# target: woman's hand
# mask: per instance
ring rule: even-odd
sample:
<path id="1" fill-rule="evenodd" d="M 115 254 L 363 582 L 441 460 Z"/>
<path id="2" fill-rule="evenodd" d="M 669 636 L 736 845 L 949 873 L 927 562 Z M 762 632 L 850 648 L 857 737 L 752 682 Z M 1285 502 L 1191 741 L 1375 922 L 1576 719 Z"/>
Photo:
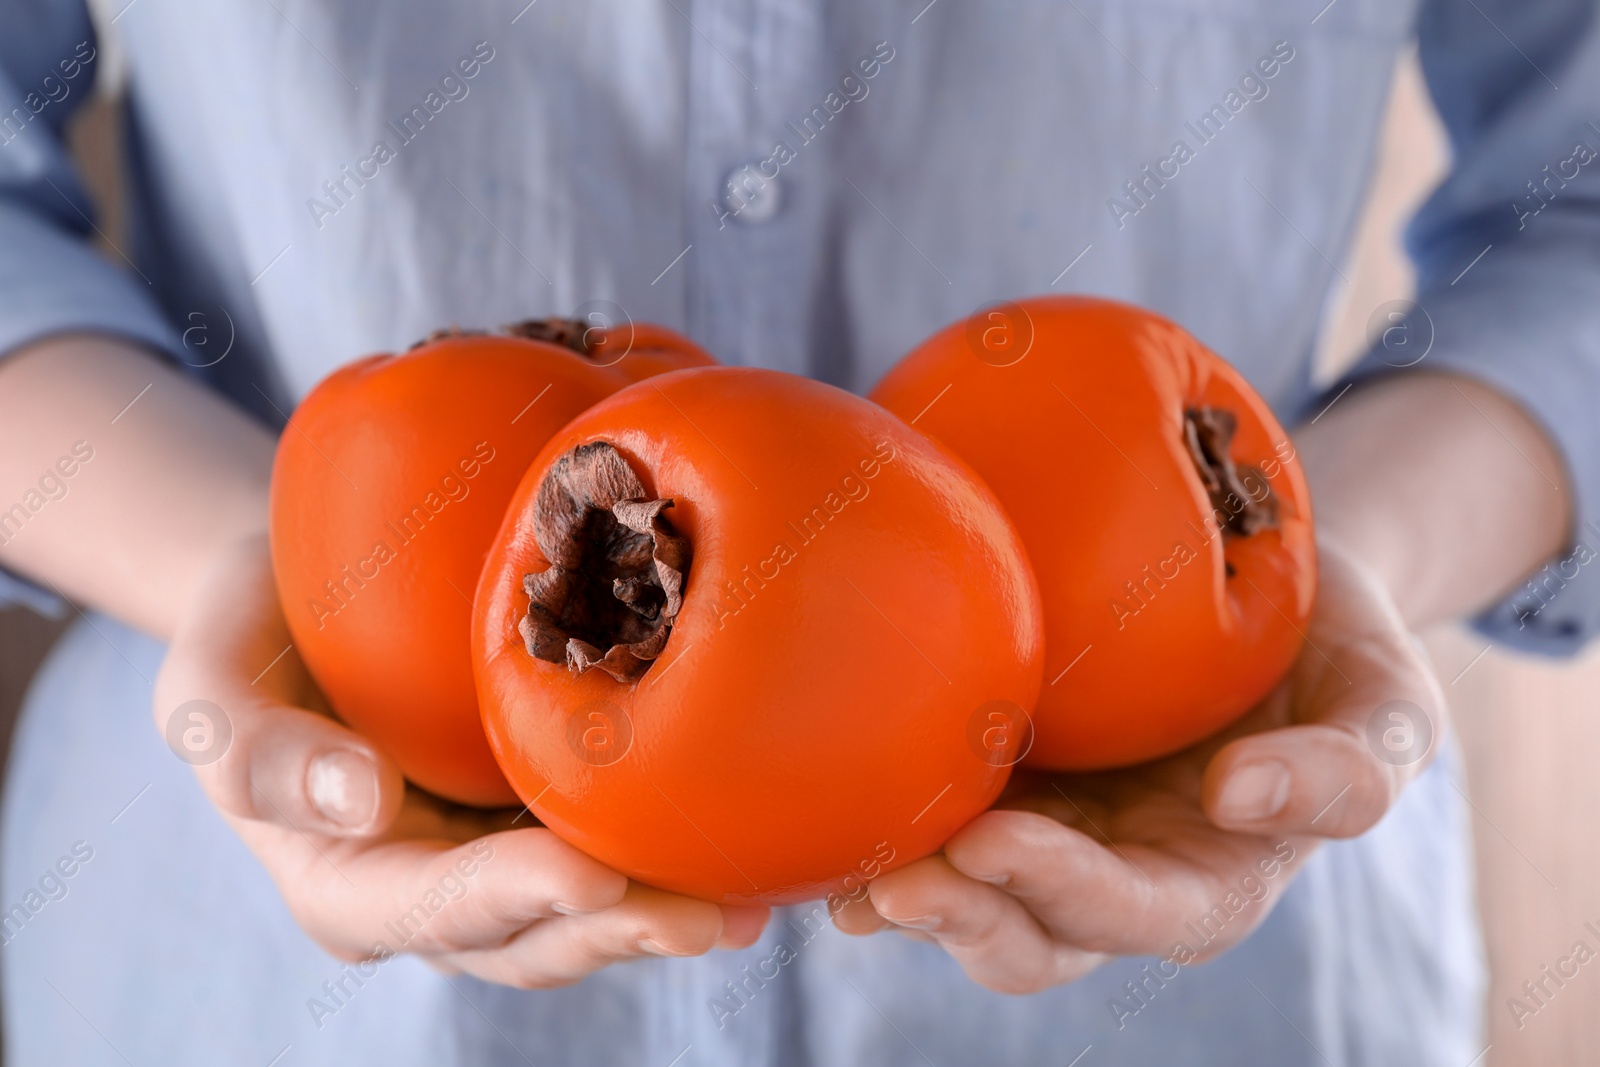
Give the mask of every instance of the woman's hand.
<path id="1" fill-rule="evenodd" d="M 1324 542 L 1320 550 L 1321 586 L 1302 653 L 1286 680 L 1258 708 L 1224 734 L 1168 759 L 1118 772 L 1084 775 L 1018 774 L 1001 805 L 969 823 L 937 854 L 872 881 L 869 902 L 845 910 L 835 921 L 848 932 L 865 933 L 889 924 L 942 945 L 977 983 L 1002 992 L 1029 993 L 1076 979 L 1114 955 L 1161 955 L 1183 964 L 1212 955 L 1239 941 L 1265 918 L 1279 895 L 1322 838 L 1355 836 L 1377 823 L 1424 764 L 1445 731 L 1445 706 L 1439 686 L 1380 582 L 1337 546 Z M 1189 927 L 1208 924 L 1217 933 L 1202 945 Z M 1211 918 L 1220 906 L 1226 922 Z"/>
<path id="2" fill-rule="evenodd" d="M 684 956 L 753 943 L 765 924 L 767 908 L 720 906 L 637 885 L 563 842 L 524 813 L 479 811 L 453 805 L 406 786 L 397 766 L 371 743 L 335 721 L 293 648 L 280 610 L 264 536 L 253 536 L 225 550 L 203 576 L 181 619 L 155 687 L 155 723 L 191 763 L 211 800 L 268 871 L 300 925 L 329 952 L 347 961 L 412 951 L 439 968 L 517 987 L 547 988 L 570 984 L 611 963 L 647 955 Z"/>

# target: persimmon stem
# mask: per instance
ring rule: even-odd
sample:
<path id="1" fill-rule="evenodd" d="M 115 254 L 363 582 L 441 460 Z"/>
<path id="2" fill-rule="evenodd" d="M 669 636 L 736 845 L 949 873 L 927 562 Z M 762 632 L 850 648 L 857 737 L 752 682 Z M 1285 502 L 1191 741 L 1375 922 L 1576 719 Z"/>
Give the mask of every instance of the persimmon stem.
<path id="1" fill-rule="evenodd" d="M 1185 442 L 1225 537 L 1236 536 L 1246 537 L 1278 526 L 1277 503 L 1267 479 L 1259 469 L 1252 467 L 1237 467 L 1228 451 L 1238 426 L 1233 412 L 1217 407 L 1188 408 L 1184 414 Z M 1247 483 L 1255 481 L 1255 489 Z"/>
<path id="2" fill-rule="evenodd" d="M 502 329 L 509 336 L 555 344 L 587 357 L 594 354 L 588 339 L 592 328 L 581 320 L 557 318 L 531 319 L 505 325 Z"/>
<path id="3" fill-rule="evenodd" d="M 411 344 L 406 350 L 410 351 L 441 340 L 458 337 L 479 336 L 489 336 L 488 331 L 478 329 L 464 328 L 453 326 L 430 331 L 427 335 Z"/>
<path id="4" fill-rule="evenodd" d="M 530 319 L 504 325 L 500 329 L 501 335 L 544 342 L 568 349 L 584 357 L 593 357 L 594 349 L 589 342 L 592 328 L 580 320 L 557 318 Z M 424 345 L 452 337 L 479 336 L 490 336 L 492 331 L 452 326 L 432 331 L 409 347 L 413 350 Z"/>
<path id="5" fill-rule="evenodd" d="M 601 441 L 579 446 L 562 455 L 552 465 L 536 495 L 533 518 L 536 541 L 550 568 L 524 577 L 523 589 L 530 599 L 529 610 L 518 626 L 530 655 L 548 662 L 562 663 L 577 675 L 597 666 L 624 684 L 638 680 L 664 648 L 680 608 L 690 560 L 690 546 L 661 513 L 674 503 L 672 499 L 651 499 L 631 466 L 610 443 Z"/>

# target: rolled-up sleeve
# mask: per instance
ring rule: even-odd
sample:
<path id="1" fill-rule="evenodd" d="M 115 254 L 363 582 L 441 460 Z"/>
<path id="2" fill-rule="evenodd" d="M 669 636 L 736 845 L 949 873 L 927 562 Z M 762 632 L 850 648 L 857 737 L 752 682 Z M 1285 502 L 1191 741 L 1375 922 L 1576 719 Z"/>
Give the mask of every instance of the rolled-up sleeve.
<path id="1" fill-rule="evenodd" d="M 1401 331 L 1382 334 L 1349 376 L 1352 381 L 1408 368 L 1446 370 L 1480 379 L 1520 403 L 1542 424 L 1564 457 L 1574 498 L 1573 542 L 1523 586 L 1474 621 L 1489 638 L 1526 650 L 1557 655 L 1574 653 L 1600 627 L 1600 6 L 1589 0 L 1429 0 L 1417 28 L 1422 69 L 1451 141 L 1453 169 L 1412 221 L 1406 240 L 1418 270 L 1417 306 Z"/>
<path id="2" fill-rule="evenodd" d="M 45 0 L 0 0 L 0 209 L 0 358 L 28 343 L 57 333 L 88 330 L 119 335 L 159 351 L 178 352 L 179 340 L 149 292 L 149 286 L 130 265 L 116 266 L 94 251 L 87 241 L 94 231 L 93 207 L 64 150 L 62 136 L 68 117 L 91 94 L 96 54 L 94 33 L 83 5 Z M 59 609 L 59 602 L 51 595 L 0 570 L 0 604 L 23 603 L 47 614 Z"/>

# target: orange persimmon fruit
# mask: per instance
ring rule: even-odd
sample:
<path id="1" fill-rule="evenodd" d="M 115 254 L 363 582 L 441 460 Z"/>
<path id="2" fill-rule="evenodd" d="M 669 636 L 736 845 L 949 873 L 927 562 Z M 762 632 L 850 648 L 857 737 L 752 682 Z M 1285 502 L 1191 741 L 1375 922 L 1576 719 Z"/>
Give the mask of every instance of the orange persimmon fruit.
<path id="1" fill-rule="evenodd" d="M 1176 324 L 1131 305 L 1083 297 L 1039 297 L 991 307 L 930 337 L 894 367 L 869 396 L 969 462 L 994 490 L 1025 542 L 1043 597 L 1048 662 L 1026 765 L 1062 770 L 1094 770 L 1133 764 L 1175 752 L 1219 730 L 1268 695 L 1300 651 L 1317 584 L 1310 495 L 1292 443 L 1266 404 L 1237 371 Z"/>
<path id="2" fill-rule="evenodd" d="M 295 646 L 337 715 L 392 756 L 412 782 L 444 798 L 477 806 L 507 805 L 517 799 L 492 758 L 478 712 L 470 659 L 471 599 L 483 561 L 512 494 L 528 465 L 553 433 L 589 406 L 644 374 L 715 362 L 686 339 L 661 328 L 636 325 L 606 332 L 562 320 L 538 320 L 506 328 L 510 337 L 446 331 L 398 356 L 377 355 L 345 365 L 320 382 L 296 409 L 277 446 L 270 495 L 270 542 L 279 596 Z"/>
<path id="3" fill-rule="evenodd" d="M 552 438 L 516 492 L 477 588 L 473 643 L 480 702 L 491 745 L 517 793 L 545 825 L 588 854 L 647 884 L 724 903 L 786 903 L 835 893 L 937 850 L 951 833 L 994 801 L 1009 775 L 1009 762 L 973 742 L 974 730 L 1033 704 L 1043 668 L 1039 597 L 1020 541 L 990 491 L 960 462 L 878 406 L 825 384 L 775 371 L 712 367 L 669 374 L 631 386 L 590 409 Z"/>

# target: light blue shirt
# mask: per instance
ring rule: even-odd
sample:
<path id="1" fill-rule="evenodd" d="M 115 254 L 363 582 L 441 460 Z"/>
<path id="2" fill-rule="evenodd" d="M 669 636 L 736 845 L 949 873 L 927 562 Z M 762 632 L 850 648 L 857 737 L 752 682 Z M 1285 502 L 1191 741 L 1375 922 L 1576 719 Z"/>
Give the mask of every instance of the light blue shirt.
<path id="1" fill-rule="evenodd" d="M 71 0 L 0 0 L 0 352 L 59 330 L 100 329 L 148 343 L 272 422 L 338 363 L 406 345 L 441 325 L 481 326 L 603 305 L 684 330 L 726 362 L 784 368 L 863 392 L 914 342 L 990 300 L 1048 291 L 1108 294 L 1170 315 L 1236 364 L 1289 422 L 1327 402 L 1311 377 L 1311 353 L 1364 193 L 1394 60 L 1413 37 L 1455 151 L 1454 169 L 1411 228 L 1423 311 L 1400 329 L 1380 317 L 1362 375 L 1405 365 L 1448 368 L 1484 379 L 1527 405 L 1562 447 L 1577 494 L 1580 540 L 1600 544 L 1600 187 L 1600 24 L 1585 0 L 1306 0 L 948 0 L 826 5 L 788 0 L 566 0 L 368 5 L 336 0 L 234 4 L 114 0 L 104 18 L 128 59 L 133 268 L 88 251 L 89 207 L 58 140 L 108 44 Z M 796 929 L 781 918 L 750 953 L 616 967 L 565 992 L 528 994 L 439 978 L 410 959 L 388 962 L 331 1018 L 306 1006 L 341 969 L 296 931 L 264 876 L 148 727 L 147 688 L 161 649 L 103 618 L 74 631 L 29 702 L 7 788 L 4 905 L 17 901 L 80 839 L 96 851 L 5 947 L 6 1034 L 24 1062 L 235 1063 L 375 1062 L 729 1064 L 1062 1063 L 1205 1063 L 1467 1063 L 1478 1051 L 1479 964 L 1464 827 L 1448 755 L 1371 835 L 1326 849 L 1307 867 L 1259 934 L 1224 958 L 1153 987 L 1132 960 L 1033 998 L 979 991 L 936 949 L 890 937 L 814 936 L 730 1019 L 712 1003 Z M 1600 582 L 1569 553 L 1481 622 L 1498 641 L 1546 651 L 1573 650 L 1600 620 Z"/>

